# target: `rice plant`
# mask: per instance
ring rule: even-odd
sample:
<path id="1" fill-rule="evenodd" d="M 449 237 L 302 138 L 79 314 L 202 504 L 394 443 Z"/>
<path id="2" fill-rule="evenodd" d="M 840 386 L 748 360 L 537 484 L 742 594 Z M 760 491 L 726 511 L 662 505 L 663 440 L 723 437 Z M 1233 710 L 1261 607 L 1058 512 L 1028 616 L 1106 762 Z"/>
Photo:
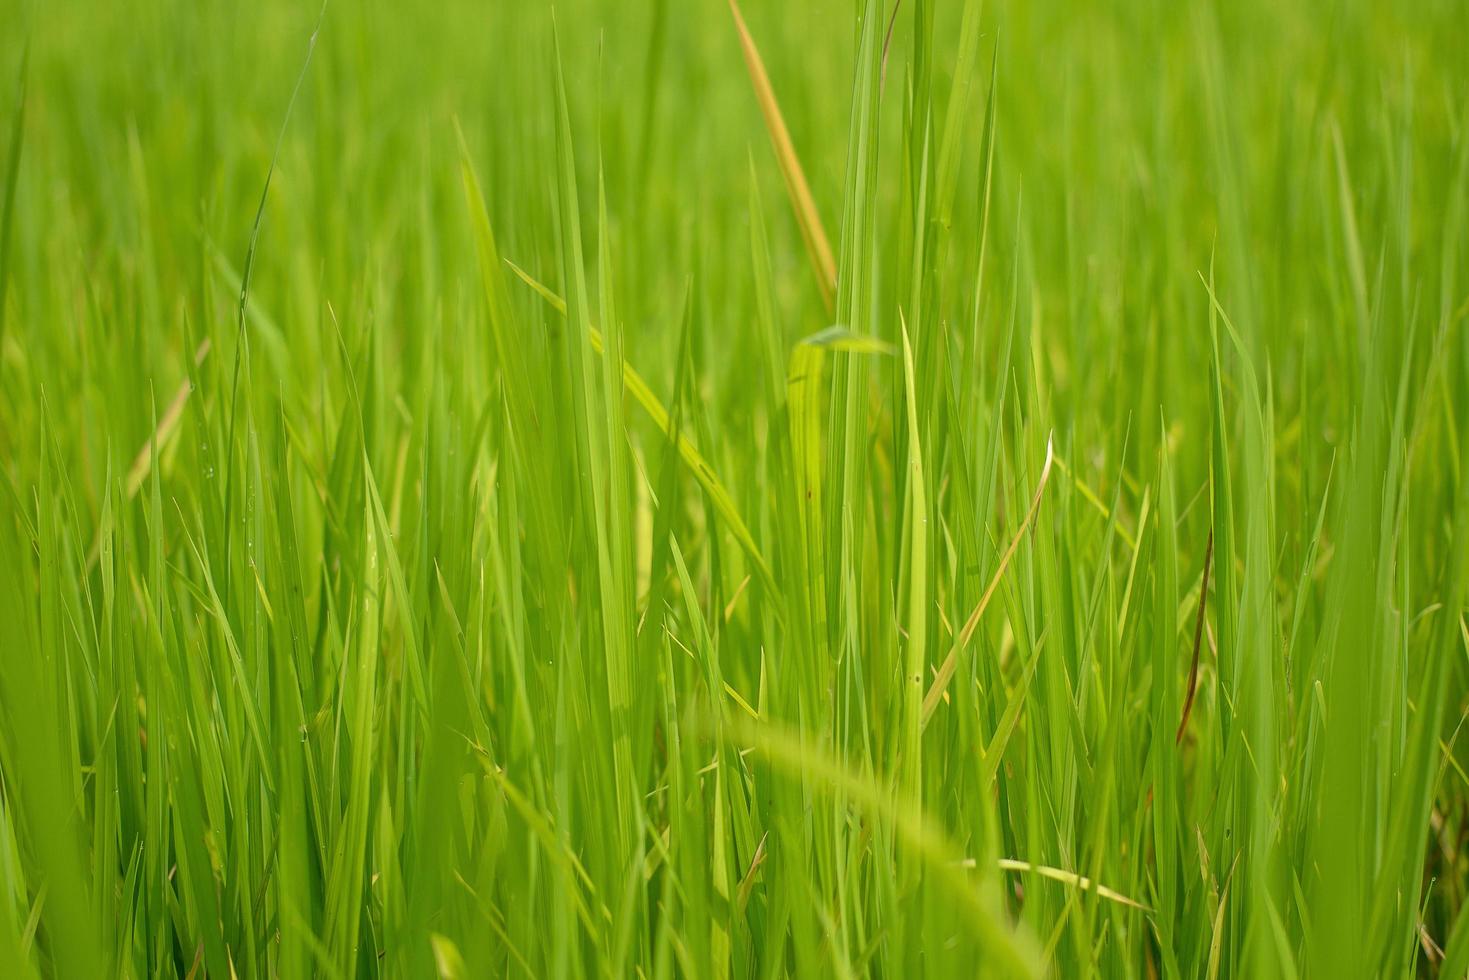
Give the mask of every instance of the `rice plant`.
<path id="1" fill-rule="evenodd" d="M 0 1 L 0 977 L 149 977 L 1465 977 L 1469 961 L 1469 428 L 1469 7 L 1460 0 L 1066 0 L 701 0 L 389 3 Z"/>

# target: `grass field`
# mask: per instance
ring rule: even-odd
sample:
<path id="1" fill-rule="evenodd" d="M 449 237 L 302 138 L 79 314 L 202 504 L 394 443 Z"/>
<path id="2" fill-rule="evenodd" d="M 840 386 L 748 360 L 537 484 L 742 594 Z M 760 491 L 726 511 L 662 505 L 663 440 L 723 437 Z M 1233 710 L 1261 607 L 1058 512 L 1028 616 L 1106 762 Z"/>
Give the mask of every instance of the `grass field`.
<path id="1" fill-rule="evenodd" d="M 1459 0 L 1099 0 L 742 0 L 385 3 L 0 1 L 0 977 L 152 977 L 1465 977 L 1469 952 L 1469 298 L 1469 6 Z"/>

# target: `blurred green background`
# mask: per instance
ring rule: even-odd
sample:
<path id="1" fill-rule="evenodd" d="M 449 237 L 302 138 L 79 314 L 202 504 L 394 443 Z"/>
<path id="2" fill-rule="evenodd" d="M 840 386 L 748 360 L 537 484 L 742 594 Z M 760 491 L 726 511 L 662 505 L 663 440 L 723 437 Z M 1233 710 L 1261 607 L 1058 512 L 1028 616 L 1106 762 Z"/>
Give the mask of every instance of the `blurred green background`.
<path id="1" fill-rule="evenodd" d="M 1469 789 L 1457 736 L 1469 699 L 1469 499 L 1464 432 L 1469 423 L 1469 5 L 1460 1 L 748 2 L 742 7 L 839 264 L 836 309 L 823 305 L 726 0 L 359 3 L 0 1 L 0 470 L 0 972 L 7 976 L 736 976 L 1046 974 L 1057 976 L 1463 976 L 1469 964 L 1464 835 Z M 958 672 L 928 724 L 918 706 L 951 649 Z M 673 421 L 623 396 L 618 350 Z M 564 317 L 502 259 L 572 305 Z M 670 428 L 699 448 L 705 469 L 677 455 Z M 1198 701 L 1176 737 L 1195 655 Z"/>

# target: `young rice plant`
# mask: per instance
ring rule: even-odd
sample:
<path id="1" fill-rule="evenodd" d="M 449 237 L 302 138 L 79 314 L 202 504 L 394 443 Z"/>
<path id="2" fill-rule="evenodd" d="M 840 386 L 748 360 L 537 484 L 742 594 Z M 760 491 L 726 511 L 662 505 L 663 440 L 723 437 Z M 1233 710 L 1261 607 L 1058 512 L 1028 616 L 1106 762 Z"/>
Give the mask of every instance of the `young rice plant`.
<path id="1" fill-rule="evenodd" d="M 1461 0 L 811 0 L 473 2 L 0 0 L 0 975 L 6 978 L 947 977 L 1465 977 L 1469 967 L 1469 284 L 1469 6 Z"/>

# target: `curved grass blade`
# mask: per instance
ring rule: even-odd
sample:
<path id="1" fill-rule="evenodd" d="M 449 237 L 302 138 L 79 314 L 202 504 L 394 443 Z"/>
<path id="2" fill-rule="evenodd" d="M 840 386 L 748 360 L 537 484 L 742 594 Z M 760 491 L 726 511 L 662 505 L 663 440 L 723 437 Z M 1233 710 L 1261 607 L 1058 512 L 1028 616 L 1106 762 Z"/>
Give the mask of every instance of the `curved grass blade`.
<path id="1" fill-rule="evenodd" d="M 1028 935 L 1007 925 L 998 902 L 986 900 L 992 893 L 977 888 L 961 871 L 965 864 L 943 830 L 918 806 L 903 806 L 888 789 L 851 771 L 843 762 L 830 757 L 795 733 L 788 733 L 770 724 L 755 725 L 733 716 L 724 723 L 726 736 L 749 744 L 776 768 L 793 776 L 813 779 L 815 783 L 841 792 L 857 806 L 890 823 L 898 839 L 927 865 L 939 884 L 951 894 L 973 926 L 982 946 L 994 956 L 997 975 L 1040 976 L 1039 955 Z"/>
<path id="2" fill-rule="evenodd" d="M 1090 878 L 1066 870 L 1019 860 L 1002 858 L 998 860 L 998 866 L 1003 870 L 1022 873 L 1032 873 L 1076 888 L 1082 891 L 1093 891 L 1099 896 L 1113 902 L 1146 912 L 1151 910 L 1147 906 L 1109 887 L 1093 882 Z"/>
<path id="3" fill-rule="evenodd" d="M 1004 573 L 1017 550 L 1021 541 L 1034 519 L 1049 477 L 1054 457 L 1052 437 L 1048 437 L 1046 454 L 1041 474 L 1029 508 L 978 603 L 961 630 L 952 649 L 940 667 L 923 703 L 923 722 L 925 728 L 957 668 L 958 654 L 967 646 Z"/>
<path id="4" fill-rule="evenodd" d="M 637 371 L 624 359 L 622 366 L 624 387 L 659 429 L 672 439 L 676 436 L 679 455 L 706 493 L 753 564 L 771 599 L 777 602 L 779 596 L 771 570 L 729 494 L 709 463 L 681 430 L 675 430 L 667 409 Z M 507 259 L 506 263 L 511 270 L 556 310 L 565 315 L 568 309 L 563 298 Z M 590 342 L 595 352 L 602 353 L 604 348 L 603 335 L 595 325 L 589 329 Z"/>

